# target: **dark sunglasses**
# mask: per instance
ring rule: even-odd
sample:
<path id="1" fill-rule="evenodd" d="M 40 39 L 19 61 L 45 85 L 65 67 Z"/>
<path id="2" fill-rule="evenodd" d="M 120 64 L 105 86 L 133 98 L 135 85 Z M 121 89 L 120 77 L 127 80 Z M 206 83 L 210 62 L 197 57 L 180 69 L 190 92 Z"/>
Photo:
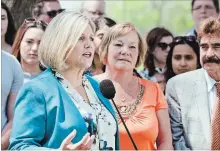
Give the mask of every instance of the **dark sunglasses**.
<path id="1" fill-rule="evenodd" d="M 52 10 L 45 13 L 51 18 L 53 18 L 58 14 L 66 10 L 64 9 L 61 9 L 57 10 Z"/>
<path id="2" fill-rule="evenodd" d="M 25 19 L 23 24 L 28 25 L 26 24 L 31 24 L 40 25 L 46 28 L 48 24 L 43 21 L 35 19 L 36 18 L 27 18 Z"/>
<path id="3" fill-rule="evenodd" d="M 171 47 L 172 45 L 172 43 L 169 44 L 162 42 L 158 43 L 157 46 L 163 50 L 166 50 L 168 46 Z"/>
<path id="4" fill-rule="evenodd" d="M 179 36 L 175 37 L 173 42 L 175 43 L 188 42 L 197 42 L 197 40 L 195 36 Z"/>

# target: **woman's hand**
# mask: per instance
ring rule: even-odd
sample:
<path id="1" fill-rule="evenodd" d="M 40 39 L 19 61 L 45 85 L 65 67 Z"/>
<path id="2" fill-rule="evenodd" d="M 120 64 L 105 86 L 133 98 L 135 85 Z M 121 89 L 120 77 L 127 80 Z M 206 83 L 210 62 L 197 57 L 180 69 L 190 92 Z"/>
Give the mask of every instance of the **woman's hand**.
<path id="1" fill-rule="evenodd" d="M 78 143 L 74 144 L 71 142 L 72 140 L 76 135 L 76 130 L 72 130 L 74 131 L 70 133 L 63 141 L 59 149 L 60 150 L 87 150 L 91 149 L 92 144 L 94 141 L 95 137 L 93 134 L 90 138 L 90 134 L 88 133 L 83 136 L 83 137 Z"/>

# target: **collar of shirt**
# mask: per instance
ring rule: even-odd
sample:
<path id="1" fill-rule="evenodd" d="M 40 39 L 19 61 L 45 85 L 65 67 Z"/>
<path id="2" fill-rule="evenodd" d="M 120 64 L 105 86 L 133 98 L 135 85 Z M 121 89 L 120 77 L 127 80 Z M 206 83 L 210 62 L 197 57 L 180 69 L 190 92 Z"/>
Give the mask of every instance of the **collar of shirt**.
<path id="1" fill-rule="evenodd" d="M 186 36 L 195 36 L 195 28 L 193 28 L 189 30 L 186 34 Z"/>
<path id="2" fill-rule="evenodd" d="M 155 70 L 159 73 L 164 73 L 166 69 L 167 68 L 162 68 L 156 67 Z"/>
<path id="3" fill-rule="evenodd" d="M 210 77 L 205 69 L 203 69 L 204 71 L 206 81 L 208 88 L 208 92 L 210 92 L 214 86 L 215 84 L 216 83 L 217 83 L 215 80 Z"/>

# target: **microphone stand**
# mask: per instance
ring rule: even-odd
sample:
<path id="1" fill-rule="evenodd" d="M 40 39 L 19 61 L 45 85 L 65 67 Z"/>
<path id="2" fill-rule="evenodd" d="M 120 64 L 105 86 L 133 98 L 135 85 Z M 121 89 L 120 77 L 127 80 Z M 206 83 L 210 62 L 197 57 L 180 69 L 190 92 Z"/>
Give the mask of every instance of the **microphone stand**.
<path id="1" fill-rule="evenodd" d="M 120 113 L 113 99 L 111 99 L 114 105 L 114 106 L 116 109 L 123 124 L 126 130 L 133 145 L 135 149 L 135 150 L 139 150 L 138 149 L 129 131 Z"/>

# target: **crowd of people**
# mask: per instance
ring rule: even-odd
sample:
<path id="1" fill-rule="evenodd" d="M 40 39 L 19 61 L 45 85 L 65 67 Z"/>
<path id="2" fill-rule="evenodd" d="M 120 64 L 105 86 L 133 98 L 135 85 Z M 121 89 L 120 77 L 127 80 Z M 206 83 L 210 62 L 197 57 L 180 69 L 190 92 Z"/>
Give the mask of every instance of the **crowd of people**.
<path id="1" fill-rule="evenodd" d="M 26 19 L 16 32 L 11 12 L 5 4 L 1 2 L 1 52 L 2 60 L 1 133 L 1 150 L 49 150 L 53 149 L 64 150 L 220 150 L 220 25 L 219 0 L 191 0 L 192 14 L 195 25 L 186 35 L 176 36 L 165 27 L 156 27 L 151 29 L 144 38 L 131 22 L 118 23 L 105 13 L 107 6 L 105 0 L 83 1 L 81 7 L 78 12 L 67 11 L 61 7 L 59 0 L 38 0 L 32 9 L 32 17 Z M 116 106 L 103 93 L 99 84 L 106 79 L 111 80 L 115 89 L 114 99 Z"/>

